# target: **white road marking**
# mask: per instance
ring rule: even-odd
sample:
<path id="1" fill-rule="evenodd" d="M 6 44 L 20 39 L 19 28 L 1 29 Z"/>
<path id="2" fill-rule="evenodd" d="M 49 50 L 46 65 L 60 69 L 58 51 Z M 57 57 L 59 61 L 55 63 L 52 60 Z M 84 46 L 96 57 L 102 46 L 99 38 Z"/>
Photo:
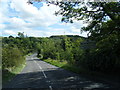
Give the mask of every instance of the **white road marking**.
<path id="1" fill-rule="evenodd" d="M 41 70 L 45 78 L 47 78 L 47 77 L 42 68 L 36 61 L 34 61 L 38 66 Z"/>
<path id="2" fill-rule="evenodd" d="M 52 86 L 49 86 L 50 90 L 52 90 Z"/>
<path id="3" fill-rule="evenodd" d="M 47 77 L 42 68 L 36 61 L 34 61 L 42 71 L 43 74 L 46 79 Z M 52 90 L 52 86 L 49 86 L 50 90 Z M 50 81 L 49 80 L 49 82 L 50 82 Z"/>

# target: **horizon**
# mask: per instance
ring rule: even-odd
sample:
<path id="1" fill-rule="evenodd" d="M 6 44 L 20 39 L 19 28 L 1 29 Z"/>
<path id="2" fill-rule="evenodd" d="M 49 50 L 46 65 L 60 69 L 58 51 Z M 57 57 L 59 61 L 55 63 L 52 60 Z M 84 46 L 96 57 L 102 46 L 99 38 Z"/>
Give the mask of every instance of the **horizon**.
<path id="1" fill-rule="evenodd" d="M 38 37 L 43 38 L 47 38 L 48 37 L 49 38 L 53 36 L 77 36 L 86 38 L 86 37 L 78 35 L 53 35 L 44 37 L 38 36 L 40 37 L 30 36 L 24 35 L 27 37 L 31 37 L 40 38 Z M 10 35 L 8 36 L 0 36 L 1 37 L 10 37 L 11 36 L 15 38 L 20 36 L 14 36 Z"/>

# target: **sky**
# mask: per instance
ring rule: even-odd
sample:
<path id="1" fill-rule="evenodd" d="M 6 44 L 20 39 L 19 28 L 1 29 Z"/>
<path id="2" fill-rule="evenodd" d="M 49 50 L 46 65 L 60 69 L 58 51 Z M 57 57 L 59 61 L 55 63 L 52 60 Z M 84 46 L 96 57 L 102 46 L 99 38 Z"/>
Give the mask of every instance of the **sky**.
<path id="1" fill-rule="evenodd" d="M 35 2 L 32 4 L 27 4 L 28 0 L 1 0 L 0 3 L 0 36 L 8 36 L 12 35 L 13 36 L 17 36 L 18 32 L 24 32 L 24 34 L 28 36 L 41 37 L 48 37 L 54 35 L 78 35 L 86 37 L 87 35 L 87 33 L 86 32 L 80 33 L 80 28 L 87 25 L 88 24 L 84 24 L 83 21 L 74 21 L 74 23 L 67 23 L 61 22 L 61 20 L 62 16 L 60 14 L 59 16 L 55 16 L 55 11 L 58 11 L 60 8 L 58 6 L 52 5 L 48 6 L 45 2 Z"/>

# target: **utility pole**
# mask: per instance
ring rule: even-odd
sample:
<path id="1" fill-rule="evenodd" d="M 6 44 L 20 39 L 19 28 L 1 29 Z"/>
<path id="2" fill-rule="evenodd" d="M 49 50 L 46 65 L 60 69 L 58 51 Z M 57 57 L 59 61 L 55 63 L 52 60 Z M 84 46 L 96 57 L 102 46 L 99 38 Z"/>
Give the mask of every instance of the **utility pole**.
<path id="1" fill-rule="evenodd" d="M 65 30 L 64 32 L 64 37 L 65 35 Z"/>

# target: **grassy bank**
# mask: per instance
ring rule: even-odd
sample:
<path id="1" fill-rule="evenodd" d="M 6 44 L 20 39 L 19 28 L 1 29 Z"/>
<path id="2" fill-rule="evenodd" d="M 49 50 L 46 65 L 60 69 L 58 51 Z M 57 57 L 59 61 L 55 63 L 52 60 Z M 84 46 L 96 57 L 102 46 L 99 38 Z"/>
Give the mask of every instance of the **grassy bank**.
<path id="1" fill-rule="evenodd" d="M 81 75 L 81 76 L 88 77 L 90 80 L 90 77 L 93 81 L 93 79 L 96 80 L 101 80 L 99 81 L 103 80 L 101 81 L 114 82 L 119 82 L 120 80 L 119 76 L 115 75 L 107 74 L 95 71 L 92 71 L 79 66 L 80 67 L 68 64 L 68 62 L 66 61 L 62 61 L 62 62 L 58 60 L 46 59 L 44 61 L 51 64 L 64 69 L 68 70 Z"/>
<path id="2" fill-rule="evenodd" d="M 96 76 L 97 75 L 101 76 L 105 75 L 99 72 L 91 71 L 83 67 L 79 66 L 72 65 L 67 62 L 68 61 L 63 61 L 61 62 L 60 60 L 46 59 L 44 60 L 42 61 L 44 61 L 51 64 L 64 69 L 71 71 L 75 73 L 77 73 L 83 75 L 81 74 L 86 75 Z"/>
<path id="3" fill-rule="evenodd" d="M 66 61 L 55 60 L 49 59 L 45 59 L 44 61 L 51 64 L 64 69 L 77 73 L 80 73 L 81 70 L 83 73 L 83 68 L 79 69 L 77 69 L 79 68 L 73 65 L 68 64 L 68 62 Z"/>
<path id="4" fill-rule="evenodd" d="M 7 70 L 8 69 L 2 70 L 2 83 L 3 85 L 13 78 L 13 77 L 21 72 L 25 66 L 25 64 L 23 64 L 19 66 L 14 68 L 10 68 Z"/>
<path id="5" fill-rule="evenodd" d="M 24 68 L 26 66 L 26 60 L 25 61 L 25 62 L 22 62 L 24 63 L 16 67 L 13 67 L 5 69 L 2 70 L 2 83 L 3 85 L 9 81 L 15 76 L 21 72 Z M 30 53 L 31 54 L 26 55 L 24 59 L 26 59 L 26 58 L 28 56 L 32 54 Z"/>
<path id="6" fill-rule="evenodd" d="M 12 79 L 12 78 L 18 74 L 24 69 L 25 65 L 26 65 L 26 59 L 25 62 L 22 63 L 24 64 L 19 65 L 21 66 L 9 68 L 4 70 L 2 70 L 2 83 L 3 85 Z M 31 53 L 27 54 L 25 57 L 24 55 L 25 59 L 24 57 L 25 60 L 26 58 L 27 57 L 31 55 L 33 54 Z"/>

